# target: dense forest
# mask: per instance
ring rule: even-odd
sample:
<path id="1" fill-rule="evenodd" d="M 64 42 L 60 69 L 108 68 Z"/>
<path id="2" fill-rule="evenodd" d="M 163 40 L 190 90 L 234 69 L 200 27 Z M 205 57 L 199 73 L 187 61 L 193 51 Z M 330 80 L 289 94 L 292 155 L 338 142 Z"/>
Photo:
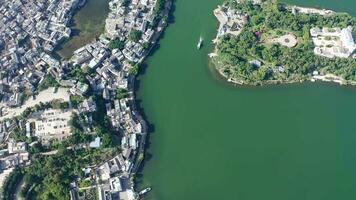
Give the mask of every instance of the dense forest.
<path id="1" fill-rule="evenodd" d="M 314 71 L 334 74 L 347 80 L 356 81 L 356 59 L 350 58 L 329 58 L 315 55 L 313 51 L 314 47 L 310 35 L 310 28 L 315 27 L 326 27 L 330 28 L 337 27 L 344 28 L 348 26 L 353 26 L 356 31 L 356 18 L 344 13 L 337 13 L 331 16 L 324 16 L 316 14 L 294 14 L 288 10 L 286 5 L 271 0 L 259 5 L 253 5 L 250 1 L 237 4 L 235 0 L 225 4 L 243 13 L 248 14 L 248 22 L 242 29 L 238 36 L 227 34 L 221 37 L 217 45 L 217 52 L 218 56 L 213 59 L 219 70 L 224 76 L 246 84 L 256 84 L 283 82 L 290 82 L 301 81 L 309 79 Z M 263 42 L 264 38 L 270 35 L 280 36 L 290 32 L 297 37 L 298 43 L 296 47 L 290 48 L 277 44 L 267 44 Z M 251 60 L 259 60 L 262 64 L 261 68 L 250 63 Z M 277 70 L 281 65 L 283 70 Z"/>

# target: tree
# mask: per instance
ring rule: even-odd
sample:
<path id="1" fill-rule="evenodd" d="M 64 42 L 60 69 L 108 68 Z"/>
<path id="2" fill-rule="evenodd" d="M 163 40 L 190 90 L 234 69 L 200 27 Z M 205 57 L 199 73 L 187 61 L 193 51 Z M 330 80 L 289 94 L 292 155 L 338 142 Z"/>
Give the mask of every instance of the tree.
<path id="1" fill-rule="evenodd" d="M 80 103 L 84 101 L 85 98 L 81 96 L 77 95 L 71 95 L 70 97 L 70 101 L 73 107 L 76 108 L 77 108 Z"/>
<path id="2" fill-rule="evenodd" d="M 77 80 L 82 83 L 86 83 L 87 81 L 86 77 L 84 76 L 86 75 L 83 71 L 79 65 L 74 66 L 74 68 L 71 72 L 70 75 Z"/>
<path id="3" fill-rule="evenodd" d="M 40 91 L 47 89 L 50 87 L 59 87 L 60 85 L 52 75 L 46 75 L 41 83 L 39 84 L 38 89 Z"/>
<path id="4" fill-rule="evenodd" d="M 121 99 L 129 97 L 128 96 L 128 91 L 126 89 L 120 88 L 118 90 L 117 88 L 116 95 L 116 99 Z"/>
<path id="5" fill-rule="evenodd" d="M 154 12 L 156 16 L 160 16 L 161 15 L 166 3 L 166 0 L 157 0 L 156 4 L 154 8 Z"/>
<path id="6" fill-rule="evenodd" d="M 139 70 L 139 65 L 137 64 L 134 65 L 129 68 L 129 74 L 136 76 L 138 74 Z"/>
<path id="7" fill-rule="evenodd" d="M 9 176 L 5 181 L 2 189 L 3 199 L 6 200 L 13 200 L 15 195 L 16 188 L 20 182 L 23 176 L 23 173 L 21 169 L 20 168 L 16 168 Z"/>
<path id="8" fill-rule="evenodd" d="M 89 67 L 90 66 L 86 66 L 82 68 L 82 72 L 86 75 L 91 75 L 95 73 L 95 70 Z"/>
<path id="9" fill-rule="evenodd" d="M 14 128 L 10 134 L 10 137 L 16 141 L 20 141 L 25 142 L 27 138 L 26 136 L 26 132 L 25 129 L 20 129 L 19 127 L 15 127 L 17 128 Z"/>
<path id="10" fill-rule="evenodd" d="M 129 35 L 129 40 L 134 41 L 132 42 L 137 42 L 141 39 L 142 33 L 141 31 L 135 29 L 131 30 L 131 31 Z"/>
<path id="11" fill-rule="evenodd" d="M 150 43 L 148 42 L 144 42 L 142 46 L 143 46 L 144 49 L 148 49 L 150 47 Z"/>
<path id="12" fill-rule="evenodd" d="M 125 45 L 124 41 L 122 41 L 119 39 L 113 39 L 115 40 L 111 40 L 109 44 L 109 49 L 112 50 L 116 49 L 123 50 L 125 46 Z"/>

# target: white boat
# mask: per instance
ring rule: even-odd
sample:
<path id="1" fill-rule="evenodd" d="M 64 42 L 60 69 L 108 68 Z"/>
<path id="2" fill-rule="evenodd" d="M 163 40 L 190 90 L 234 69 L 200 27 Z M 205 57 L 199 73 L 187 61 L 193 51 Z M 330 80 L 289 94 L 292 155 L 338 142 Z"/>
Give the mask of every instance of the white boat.
<path id="1" fill-rule="evenodd" d="M 152 189 L 153 188 L 150 187 L 146 188 L 139 192 L 139 195 L 143 195 L 151 191 Z"/>
<path id="2" fill-rule="evenodd" d="M 203 39 L 201 36 L 197 45 L 197 48 L 198 50 L 202 47 L 203 43 Z"/>

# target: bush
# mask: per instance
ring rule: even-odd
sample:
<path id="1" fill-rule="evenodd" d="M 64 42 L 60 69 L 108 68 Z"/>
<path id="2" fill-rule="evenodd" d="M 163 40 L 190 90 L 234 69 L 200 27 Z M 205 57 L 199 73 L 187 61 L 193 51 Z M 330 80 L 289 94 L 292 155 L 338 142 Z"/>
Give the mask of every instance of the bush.
<path id="1" fill-rule="evenodd" d="M 120 88 L 118 90 L 117 88 L 116 95 L 116 99 L 120 99 L 118 100 L 125 98 L 129 97 L 128 96 L 128 91 L 126 89 Z"/>
<path id="2" fill-rule="evenodd" d="M 42 91 L 51 87 L 59 87 L 60 85 L 55 79 L 54 77 L 50 75 L 46 75 L 45 77 L 38 87 L 38 90 L 41 91 Z"/>
<path id="3" fill-rule="evenodd" d="M 109 44 L 109 49 L 112 50 L 116 49 L 123 50 L 125 46 L 125 45 L 124 41 L 122 41 L 118 39 L 113 39 L 115 40 L 111 40 Z"/>
<path id="4" fill-rule="evenodd" d="M 140 65 L 136 64 L 130 67 L 128 73 L 129 71 L 129 74 L 136 76 L 138 74 L 139 70 L 139 66 Z"/>
<path id="5" fill-rule="evenodd" d="M 141 31 L 137 30 L 136 31 L 135 29 L 131 31 L 129 35 L 129 40 L 134 41 L 132 42 L 137 42 L 141 39 L 142 33 Z"/>
<path id="6" fill-rule="evenodd" d="M 23 173 L 21 169 L 20 168 L 16 168 L 6 179 L 2 189 L 3 195 L 3 200 L 13 200 L 15 195 L 16 189 L 21 180 L 23 176 Z"/>

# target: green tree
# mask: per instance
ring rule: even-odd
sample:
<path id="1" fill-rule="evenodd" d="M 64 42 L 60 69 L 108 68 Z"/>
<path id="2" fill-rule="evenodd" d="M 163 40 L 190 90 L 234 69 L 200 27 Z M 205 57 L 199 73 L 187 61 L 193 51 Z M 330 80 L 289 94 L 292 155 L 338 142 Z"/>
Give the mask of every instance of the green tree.
<path id="1" fill-rule="evenodd" d="M 117 99 L 121 99 L 129 97 L 128 96 L 128 90 L 121 88 L 120 88 L 116 90 L 116 94 L 115 98 Z"/>
<path id="2" fill-rule="evenodd" d="M 38 90 L 41 91 L 42 91 L 51 87 L 59 87 L 60 85 L 53 76 L 48 74 L 49 75 L 46 75 L 42 81 L 38 86 Z"/>
<path id="3" fill-rule="evenodd" d="M 125 46 L 125 45 L 124 41 L 122 41 L 119 39 L 113 39 L 115 40 L 111 40 L 109 44 L 109 49 L 112 50 L 116 49 L 123 50 Z"/>
<path id="4" fill-rule="evenodd" d="M 23 172 L 20 168 L 16 168 L 6 179 L 3 186 L 2 191 L 3 199 L 6 200 L 11 200 L 15 199 L 15 192 L 17 187 L 21 180 L 23 176 Z"/>
<path id="5" fill-rule="evenodd" d="M 129 68 L 129 74 L 136 76 L 138 74 L 139 70 L 139 65 L 137 64 L 134 65 Z"/>
<path id="6" fill-rule="evenodd" d="M 132 42 L 137 42 L 141 39 L 142 33 L 141 31 L 135 29 L 131 30 L 131 31 L 129 35 L 129 40 L 134 41 Z"/>

